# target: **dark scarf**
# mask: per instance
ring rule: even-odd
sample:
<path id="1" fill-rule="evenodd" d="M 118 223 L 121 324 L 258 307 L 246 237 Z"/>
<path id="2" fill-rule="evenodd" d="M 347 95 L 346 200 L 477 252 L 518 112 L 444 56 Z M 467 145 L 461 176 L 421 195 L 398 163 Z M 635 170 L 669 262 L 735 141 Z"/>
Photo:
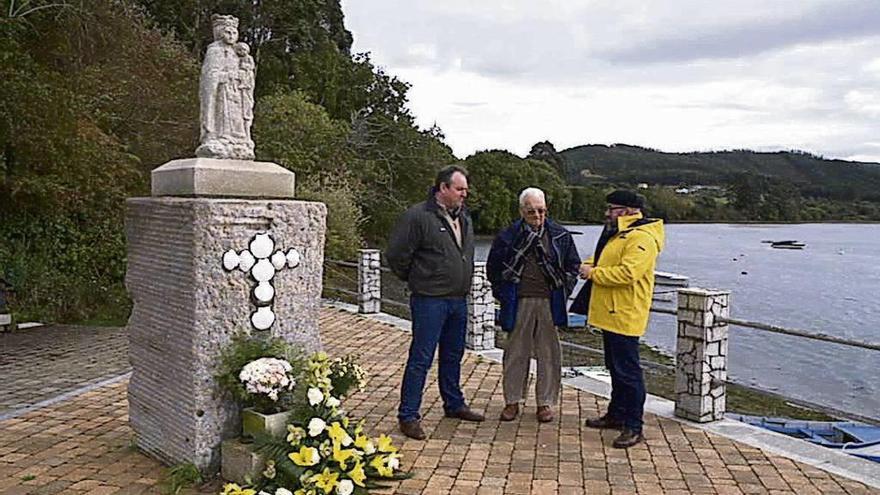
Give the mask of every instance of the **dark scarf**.
<path id="1" fill-rule="evenodd" d="M 517 234 L 511 246 L 512 256 L 509 261 L 503 262 L 502 277 L 506 280 L 515 283 L 520 283 L 527 255 L 530 251 L 534 252 L 538 265 L 544 274 L 552 290 L 564 286 L 565 276 L 560 267 L 554 265 L 541 239 L 547 230 L 543 227 L 537 231 L 530 228 L 524 221 L 521 228 Z"/>

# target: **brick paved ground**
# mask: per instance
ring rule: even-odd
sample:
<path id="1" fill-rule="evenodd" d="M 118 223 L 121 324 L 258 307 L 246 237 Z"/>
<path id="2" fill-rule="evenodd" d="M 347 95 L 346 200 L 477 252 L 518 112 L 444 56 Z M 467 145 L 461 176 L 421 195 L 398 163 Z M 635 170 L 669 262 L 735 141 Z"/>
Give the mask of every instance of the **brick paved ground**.
<path id="1" fill-rule="evenodd" d="M 52 325 L 24 330 L 17 332 L 0 334 L 0 414 L 11 412 L 57 396 L 85 385 L 122 374 L 129 370 L 127 337 L 124 328 Z"/>
<path id="2" fill-rule="evenodd" d="M 404 465 L 414 476 L 396 485 L 387 493 L 474 493 L 478 494 L 515 493 L 565 494 L 570 493 L 663 493 L 672 494 L 705 493 L 729 494 L 752 493 L 845 494 L 880 493 L 852 481 L 652 415 L 646 417 L 647 444 L 625 451 L 610 448 L 612 434 L 582 428 L 583 420 L 604 409 L 605 399 L 565 387 L 559 419 L 553 423 L 538 424 L 531 407 L 520 420 L 502 424 L 496 419 L 502 407 L 501 366 L 468 354 L 463 364 L 463 381 L 466 395 L 474 408 L 487 409 L 489 420 L 479 425 L 442 418 L 442 407 L 434 380 L 426 393 L 423 410 L 429 437 L 426 441 L 404 440 L 396 431 L 395 410 L 408 341 L 404 332 L 336 309 L 324 309 L 320 326 L 326 347 L 332 354 L 358 353 L 370 376 L 368 392 L 354 395 L 345 403 L 353 417 L 364 417 L 375 434 L 392 432 L 403 449 Z M 124 382 L 90 392 L 69 401 L 0 422 L 0 495 L 63 494 L 121 494 L 160 493 L 157 484 L 165 469 L 130 446 Z M 198 493 L 212 493 L 207 488 Z"/>

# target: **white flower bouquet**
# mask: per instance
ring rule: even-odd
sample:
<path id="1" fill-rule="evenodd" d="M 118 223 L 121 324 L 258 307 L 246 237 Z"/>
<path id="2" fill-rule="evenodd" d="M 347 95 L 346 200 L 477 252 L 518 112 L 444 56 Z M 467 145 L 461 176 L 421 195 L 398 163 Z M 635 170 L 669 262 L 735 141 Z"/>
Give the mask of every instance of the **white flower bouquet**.
<path id="1" fill-rule="evenodd" d="M 290 409 L 298 377 L 302 374 L 305 362 L 300 350 L 277 338 L 256 338 L 245 335 L 238 335 L 222 352 L 217 367 L 216 379 L 220 388 L 225 389 L 242 408 L 251 408 L 260 414 L 272 414 Z"/>
<path id="2" fill-rule="evenodd" d="M 252 394 L 260 394 L 269 397 L 273 402 L 278 401 L 280 393 L 292 390 L 295 385 L 295 378 L 290 375 L 293 367 L 287 360 L 267 357 L 254 360 L 244 366 L 239 374 L 239 379 L 244 385 L 246 390 Z"/>

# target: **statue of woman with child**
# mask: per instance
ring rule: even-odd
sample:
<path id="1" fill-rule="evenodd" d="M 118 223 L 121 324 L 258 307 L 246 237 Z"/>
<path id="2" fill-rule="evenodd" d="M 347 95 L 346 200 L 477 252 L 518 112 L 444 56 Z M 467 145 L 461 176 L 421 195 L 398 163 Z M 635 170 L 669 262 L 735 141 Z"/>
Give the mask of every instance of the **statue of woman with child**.
<path id="1" fill-rule="evenodd" d="M 232 16 L 213 14 L 212 19 L 214 42 L 208 46 L 201 71 L 200 86 L 201 129 L 199 146 L 195 156 L 211 158 L 254 160 L 254 144 L 251 138 L 251 128 L 253 117 L 255 64 L 248 45 L 238 41 L 238 19 Z"/>

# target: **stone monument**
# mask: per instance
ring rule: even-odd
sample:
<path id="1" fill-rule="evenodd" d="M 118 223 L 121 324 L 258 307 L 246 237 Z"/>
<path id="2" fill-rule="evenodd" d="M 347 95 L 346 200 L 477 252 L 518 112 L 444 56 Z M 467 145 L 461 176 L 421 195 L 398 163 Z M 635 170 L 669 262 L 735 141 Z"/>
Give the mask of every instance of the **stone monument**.
<path id="1" fill-rule="evenodd" d="M 128 199 L 126 207 L 127 267 L 126 285 L 134 304 L 128 324 L 132 373 L 128 391 L 130 421 L 138 447 L 168 464 L 191 462 L 208 474 L 218 469 L 221 441 L 239 435 L 240 423 L 236 406 L 219 391 L 214 380 L 216 360 L 235 332 L 281 337 L 314 352 L 321 347 L 317 325 L 321 293 L 326 207 L 321 203 L 294 200 L 294 174 L 273 163 L 253 161 L 254 147 L 249 135 L 252 119 L 254 67 L 246 45 L 237 42 L 237 20 L 231 16 L 213 16 L 215 40 L 206 55 L 200 83 L 201 117 L 201 142 L 195 157 L 172 161 L 152 171 L 152 197 Z"/>

